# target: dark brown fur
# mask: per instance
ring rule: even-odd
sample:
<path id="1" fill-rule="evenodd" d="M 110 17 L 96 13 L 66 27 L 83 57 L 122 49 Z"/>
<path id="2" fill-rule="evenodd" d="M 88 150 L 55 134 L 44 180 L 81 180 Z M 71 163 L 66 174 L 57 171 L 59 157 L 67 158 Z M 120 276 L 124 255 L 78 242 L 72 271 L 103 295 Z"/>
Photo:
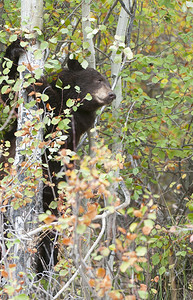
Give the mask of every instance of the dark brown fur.
<path id="1" fill-rule="evenodd" d="M 62 147 L 68 148 L 72 150 L 75 150 L 82 134 L 89 130 L 93 126 L 97 109 L 105 105 L 109 104 L 115 99 L 115 95 L 111 89 L 107 80 L 97 71 L 91 68 L 83 69 L 77 60 L 68 60 L 68 68 L 63 69 L 60 73 L 53 74 L 48 77 L 42 77 L 39 81 L 42 85 L 29 86 L 27 90 L 29 94 L 32 90 L 33 91 L 49 95 L 49 100 L 45 103 L 41 102 L 37 105 L 45 109 L 48 102 L 55 116 L 61 116 L 61 118 L 66 118 L 64 111 L 67 108 L 66 103 L 68 99 L 75 99 L 79 104 L 77 110 L 75 111 L 71 108 L 69 128 L 67 134 L 68 137 L 66 142 Z M 41 273 L 50 267 L 50 257 L 53 257 L 52 261 L 52 265 L 56 263 L 57 259 L 57 249 L 54 249 L 52 239 L 55 239 L 55 235 L 51 233 L 43 238 L 38 246 L 38 252 L 39 256 L 36 261 L 37 272 Z M 8 59 L 12 60 L 13 64 L 9 74 L 9 78 L 14 79 L 16 75 L 19 56 L 24 50 L 20 45 L 20 41 L 18 40 L 7 48 L 5 55 Z M 49 205 L 54 199 L 53 192 L 49 185 L 44 185 L 43 198 L 44 210 L 49 209 Z M 59 172 L 61 168 L 61 164 L 55 160 L 49 160 L 48 165 L 49 170 L 52 175 Z M 14 133 L 16 130 L 16 122 L 15 122 L 11 131 L 6 134 L 5 138 L 10 140 L 13 145 L 15 140 Z M 44 138 L 50 133 L 56 130 L 55 126 L 46 126 Z M 51 180 L 54 185 L 55 194 L 57 195 L 57 187 L 58 181 L 54 175 Z M 62 89 L 57 87 L 57 81 L 59 78 L 62 83 Z M 2 95 L 3 101 L 9 103 L 8 96 Z M 92 100 L 89 101 L 84 98 L 88 94 L 92 95 Z M 48 171 L 44 169 L 44 176 L 48 178 Z M 81 92 L 77 92 L 76 86 L 78 86 Z M 49 147 L 45 153 L 49 155 Z M 43 162 L 46 162 L 44 155 L 42 158 Z M 57 215 L 57 210 L 53 212 Z M 64 88 L 68 86 L 70 88 Z"/>

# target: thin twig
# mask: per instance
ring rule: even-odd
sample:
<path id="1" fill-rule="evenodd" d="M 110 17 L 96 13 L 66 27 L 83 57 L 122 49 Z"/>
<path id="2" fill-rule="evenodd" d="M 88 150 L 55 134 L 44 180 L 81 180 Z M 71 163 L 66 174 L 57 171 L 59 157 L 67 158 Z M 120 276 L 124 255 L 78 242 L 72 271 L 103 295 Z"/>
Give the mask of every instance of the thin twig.
<path id="1" fill-rule="evenodd" d="M 14 99 L 15 104 L 13 106 L 12 110 L 11 110 L 7 119 L 4 124 L 0 127 L 0 131 L 3 131 L 8 124 L 12 117 L 15 111 L 16 106 L 17 104 L 16 100 L 18 96 L 18 92 L 16 92 Z"/>
<path id="2" fill-rule="evenodd" d="M 118 206 L 114 208 L 114 211 L 107 211 L 102 214 L 103 215 L 98 215 L 93 219 L 96 220 L 103 219 L 109 216 L 115 212 L 121 209 L 123 209 L 127 207 L 127 205 L 128 207 L 131 201 L 130 194 L 125 185 L 123 181 L 122 180 L 119 184 L 121 189 L 123 192 L 125 198 L 125 202 Z"/>
<path id="3" fill-rule="evenodd" d="M 106 225 L 106 220 L 104 217 L 102 220 L 102 228 L 100 233 L 98 237 L 88 252 L 83 261 L 85 263 L 91 254 L 94 249 L 97 245 L 101 239 L 105 231 Z M 80 266 L 71 278 L 62 288 L 53 298 L 53 300 L 58 298 L 68 287 L 73 281 L 76 277 L 80 271 L 80 270 L 82 267 L 82 265 L 80 265 Z"/>

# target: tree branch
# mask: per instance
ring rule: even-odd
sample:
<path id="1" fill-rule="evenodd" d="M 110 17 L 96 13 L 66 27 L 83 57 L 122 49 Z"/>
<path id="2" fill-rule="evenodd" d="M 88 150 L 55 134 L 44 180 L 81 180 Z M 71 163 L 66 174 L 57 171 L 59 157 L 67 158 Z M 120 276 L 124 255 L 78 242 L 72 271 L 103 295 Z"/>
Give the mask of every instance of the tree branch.
<path id="1" fill-rule="evenodd" d="M 105 231 L 106 225 L 106 221 L 104 217 L 102 220 L 102 228 L 98 237 L 95 242 L 94 242 L 92 246 L 83 260 L 84 264 L 85 263 L 93 251 L 96 246 L 97 246 L 103 235 Z M 68 287 L 73 281 L 76 277 L 80 271 L 82 267 L 82 265 L 80 265 L 80 266 L 71 278 L 62 288 L 53 298 L 53 300 L 58 298 Z"/>

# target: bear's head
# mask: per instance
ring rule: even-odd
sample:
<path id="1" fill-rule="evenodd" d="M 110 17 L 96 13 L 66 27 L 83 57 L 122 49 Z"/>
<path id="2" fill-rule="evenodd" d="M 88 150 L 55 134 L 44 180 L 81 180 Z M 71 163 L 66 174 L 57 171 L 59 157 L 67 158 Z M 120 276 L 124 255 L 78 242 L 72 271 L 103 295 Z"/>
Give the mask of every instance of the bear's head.
<path id="1" fill-rule="evenodd" d="M 68 69 L 70 73 L 74 88 L 76 86 L 80 87 L 80 91 L 79 98 L 84 101 L 83 102 L 82 109 L 87 110 L 91 110 L 95 111 L 98 108 L 111 103 L 116 97 L 116 96 L 113 92 L 107 79 L 93 68 L 88 68 L 84 69 L 78 61 L 74 59 L 72 60 L 68 59 Z M 92 101 L 84 100 L 83 100 L 86 95 L 89 94 L 92 96 Z"/>

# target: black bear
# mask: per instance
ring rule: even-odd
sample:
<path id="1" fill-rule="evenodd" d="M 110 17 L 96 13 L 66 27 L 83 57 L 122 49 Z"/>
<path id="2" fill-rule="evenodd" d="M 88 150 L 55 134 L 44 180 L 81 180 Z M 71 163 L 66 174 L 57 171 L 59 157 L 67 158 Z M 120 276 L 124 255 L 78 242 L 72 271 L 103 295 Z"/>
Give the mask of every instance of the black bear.
<path id="1" fill-rule="evenodd" d="M 75 150 L 82 134 L 89 130 L 93 126 L 97 109 L 112 102 L 116 97 L 111 89 L 107 80 L 97 71 L 91 68 L 84 69 L 77 60 L 73 59 L 72 60 L 68 59 L 68 68 L 65 68 L 59 73 L 52 74 L 48 77 L 45 76 L 38 80 L 38 84 L 35 84 L 27 88 L 28 93 L 35 96 L 40 93 L 48 95 L 49 99 L 45 104 L 43 101 L 38 102 L 38 106 L 45 109 L 48 102 L 53 117 L 61 116 L 61 120 L 66 118 L 64 111 L 70 108 L 67 101 L 70 99 L 74 102 L 76 107 L 75 109 L 71 108 L 68 116 L 69 120 L 67 134 L 67 138 L 65 142 L 61 147 Z M 42 272 L 49 267 L 51 253 L 53 253 L 53 265 L 56 261 L 57 251 L 54 252 L 50 239 L 50 235 L 42 240 L 39 246 L 39 257 L 36 262 L 38 272 Z M 15 78 L 19 56 L 24 50 L 20 45 L 19 39 L 8 47 L 5 54 L 6 58 L 10 59 L 13 63 L 12 67 L 9 74 L 11 78 Z M 44 210 L 48 209 L 50 203 L 54 200 L 53 189 L 48 186 L 44 186 L 43 197 Z M 59 162 L 52 160 L 48 161 L 49 174 L 56 174 L 60 171 L 61 165 Z M 47 125 L 46 128 L 44 137 L 50 133 L 53 133 L 56 129 L 54 125 Z M 57 195 L 57 180 L 53 175 L 52 182 L 55 186 L 54 190 Z M 9 137 L 9 132 L 6 137 L 14 139 L 13 134 L 16 129 L 15 123 Z M 48 176 L 48 172 L 44 169 L 44 176 Z M 3 95 L 3 101 L 6 101 Z M 64 133 L 66 135 L 66 129 Z M 45 161 L 43 156 L 42 159 Z M 48 154 L 49 149 L 47 149 Z"/>

